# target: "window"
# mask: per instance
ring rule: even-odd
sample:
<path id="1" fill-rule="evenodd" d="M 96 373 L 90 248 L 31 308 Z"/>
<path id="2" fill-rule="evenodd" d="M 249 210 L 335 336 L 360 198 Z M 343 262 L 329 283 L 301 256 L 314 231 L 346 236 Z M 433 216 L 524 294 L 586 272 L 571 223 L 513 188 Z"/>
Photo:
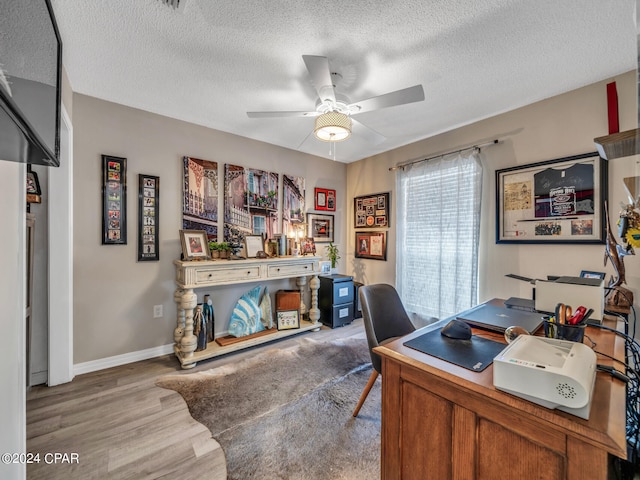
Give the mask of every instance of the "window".
<path id="1" fill-rule="evenodd" d="M 397 176 L 398 216 L 397 269 L 396 274 L 398 291 L 408 312 L 428 317 L 445 318 L 477 304 L 478 249 L 480 225 L 480 209 L 482 182 L 482 167 L 478 153 L 474 152 L 451 155 L 405 167 Z"/>
<path id="2" fill-rule="evenodd" d="M 253 215 L 253 232 L 251 232 L 255 235 L 265 234 L 266 232 L 266 217 L 264 216 Z"/>

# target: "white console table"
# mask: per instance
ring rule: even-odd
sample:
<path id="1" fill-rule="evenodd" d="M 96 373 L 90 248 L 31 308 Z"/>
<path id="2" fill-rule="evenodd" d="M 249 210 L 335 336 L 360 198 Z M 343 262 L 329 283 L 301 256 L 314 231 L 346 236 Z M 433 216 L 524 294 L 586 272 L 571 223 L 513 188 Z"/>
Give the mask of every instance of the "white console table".
<path id="1" fill-rule="evenodd" d="M 318 307 L 318 291 L 320 283 L 318 277 L 320 256 L 293 256 L 264 259 L 198 261 L 185 261 L 175 260 L 177 288 L 174 297 L 178 309 L 177 324 L 174 334 L 174 351 L 184 369 L 193 368 L 199 360 L 203 360 L 310 330 L 317 331 L 322 326 L 319 322 L 320 314 Z M 291 278 L 297 278 L 297 284 L 303 295 L 309 275 L 313 278 L 308 282 L 311 292 L 311 305 L 308 312 L 309 321 L 301 319 L 299 329 L 276 331 L 270 334 L 250 338 L 231 345 L 221 346 L 214 342 L 209 343 L 206 349 L 196 353 L 197 339 L 193 332 L 193 313 L 198 301 L 194 289 L 208 287 Z M 300 316 L 306 313 L 306 306 L 302 296 Z"/>

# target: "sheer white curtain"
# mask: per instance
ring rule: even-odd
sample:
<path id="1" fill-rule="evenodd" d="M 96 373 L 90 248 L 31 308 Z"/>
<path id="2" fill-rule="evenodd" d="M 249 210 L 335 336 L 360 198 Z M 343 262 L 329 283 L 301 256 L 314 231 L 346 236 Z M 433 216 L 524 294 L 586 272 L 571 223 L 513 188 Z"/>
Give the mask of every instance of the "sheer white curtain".
<path id="1" fill-rule="evenodd" d="M 415 164 L 397 173 L 397 190 L 398 228 L 396 286 L 408 312 L 427 317 L 445 318 L 477 304 L 478 251 L 480 224 L 480 208 L 482 184 L 482 167 L 478 151 L 469 150 L 461 153 Z"/>

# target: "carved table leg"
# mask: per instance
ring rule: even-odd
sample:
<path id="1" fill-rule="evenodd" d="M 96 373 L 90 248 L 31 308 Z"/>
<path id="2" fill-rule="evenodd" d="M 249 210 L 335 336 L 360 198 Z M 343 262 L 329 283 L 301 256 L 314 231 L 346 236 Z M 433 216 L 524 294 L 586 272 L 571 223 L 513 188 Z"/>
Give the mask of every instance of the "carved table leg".
<path id="1" fill-rule="evenodd" d="M 311 306 L 309 312 L 309 321 L 316 323 L 320 318 L 320 311 L 318 307 L 318 293 L 320 282 L 317 275 L 314 275 L 311 279 L 309 283 L 311 294 Z M 315 329 L 312 331 L 316 331 L 320 329 Z"/>
<path id="2" fill-rule="evenodd" d="M 300 317 L 302 318 L 306 315 L 307 311 L 306 305 L 304 300 L 305 288 L 307 284 L 307 280 L 306 276 L 298 277 L 296 282 L 299 288 L 300 292 L 300 298 L 301 302 L 300 307 Z"/>
<path id="3" fill-rule="evenodd" d="M 177 306 L 177 325 L 174 331 L 174 352 L 179 359 L 179 354 L 181 345 L 181 341 L 184 334 L 185 322 L 185 311 L 182 307 L 182 297 L 185 291 L 181 288 L 177 288 L 174 294 L 174 300 Z"/>
<path id="4" fill-rule="evenodd" d="M 181 299 L 181 308 L 185 313 L 185 323 L 184 334 L 181 339 L 180 344 L 181 360 L 182 368 L 186 369 L 192 368 L 197 364 L 192 361 L 194 351 L 196 350 L 197 343 L 197 339 L 193 334 L 193 319 L 194 309 L 197 303 L 197 297 L 192 289 L 185 289 Z"/>

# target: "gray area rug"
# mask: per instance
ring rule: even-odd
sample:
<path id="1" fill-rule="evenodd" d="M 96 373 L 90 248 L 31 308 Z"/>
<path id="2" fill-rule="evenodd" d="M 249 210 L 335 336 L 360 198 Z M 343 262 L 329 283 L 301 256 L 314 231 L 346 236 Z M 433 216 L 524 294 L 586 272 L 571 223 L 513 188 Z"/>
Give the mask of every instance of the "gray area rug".
<path id="1" fill-rule="evenodd" d="M 319 342 L 306 338 L 301 345 L 286 349 L 272 349 L 235 365 L 228 365 L 202 372 L 164 376 L 156 382 L 157 386 L 174 390 L 183 396 L 194 419 L 207 426 L 225 452 L 229 480 L 261 479 L 316 480 L 368 480 L 379 478 L 380 444 L 380 379 L 376 382 L 357 418 L 352 418 L 352 412 L 372 370 L 366 339 L 353 337 L 330 342 Z"/>

